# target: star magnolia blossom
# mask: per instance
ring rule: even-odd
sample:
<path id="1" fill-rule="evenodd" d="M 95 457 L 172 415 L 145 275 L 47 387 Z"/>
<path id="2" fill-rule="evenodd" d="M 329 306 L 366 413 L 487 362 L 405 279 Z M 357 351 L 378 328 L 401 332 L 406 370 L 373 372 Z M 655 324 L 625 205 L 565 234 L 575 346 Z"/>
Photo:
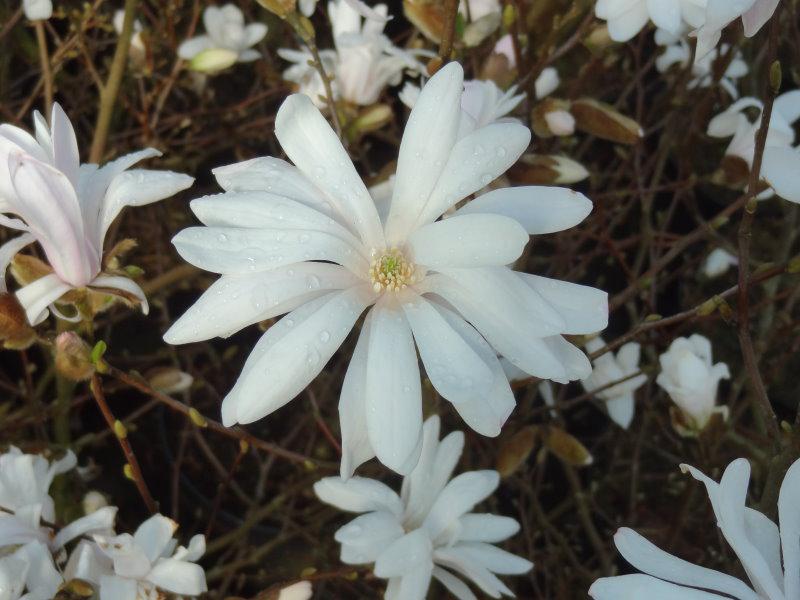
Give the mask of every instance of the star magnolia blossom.
<path id="1" fill-rule="evenodd" d="M 639 371 L 640 347 L 638 343 L 632 342 L 621 346 L 617 353 L 607 352 L 594 360 L 592 373 L 581 382 L 588 393 L 620 380 L 631 377 L 625 381 L 604 389 L 593 394 L 604 401 L 611 419 L 620 426 L 627 429 L 632 421 L 635 410 L 634 391 L 647 382 L 647 376 L 643 374 L 630 377 Z M 591 353 L 598 351 L 606 345 L 602 338 L 596 336 L 585 344 L 586 350 Z"/>
<path id="2" fill-rule="evenodd" d="M 328 14 L 332 25 L 335 50 L 321 50 L 320 54 L 326 73 L 331 74 L 334 97 L 358 105 L 375 104 L 386 85 L 399 85 L 404 71 L 408 70 L 417 73 L 425 73 L 425 67 L 417 59 L 414 53 L 397 48 L 383 33 L 388 11 L 386 5 L 380 4 L 371 9 L 360 9 L 350 0 L 334 0 L 328 3 Z M 297 84 L 299 92 L 307 95 L 320 107 L 325 105 L 325 89 L 319 73 L 308 62 L 313 59 L 309 51 L 283 48 L 277 51 L 281 57 L 294 64 L 283 73 L 284 79 Z"/>
<path id="3" fill-rule="evenodd" d="M 175 522 L 157 513 L 142 523 L 133 535 L 127 534 L 112 536 L 94 535 L 94 542 L 83 541 L 77 546 L 65 568 L 66 580 L 80 579 L 91 583 L 98 587 L 100 600 L 156 600 L 164 596 L 159 591 L 188 596 L 196 596 L 207 591 L 205 574 L 201 566 L 194 563 L 205 553 L 205 539 L 203 535 L 195 535 L 190 541 L 188 548 L 176 546 L 173 535 L 178 526 Z"/>
<path id="4" fill-rule="evenodd" d="M 203 13 L 203 21 L 207 34 L 197 36 L 183 42 L 178 49 L 178 55 L 185 60 L 192 60 L 205 51 L 222 50 L 232 53 L 231 62 L 251 62 L 261 58 L 260 52 L 251 48 L 263 39 L 267 32 L 267 26 L 262 23 L 253 23 L 245 25 L 243 12 L 234 4 L 226 4 L 220 7 L 208 6 Z"/>
<path id="5" fill-rule="evenodd" d="M 684 69 L 689 65 L 691 58 L 691 48 L 686 38 L 682 35 L 674 36 L 664 30 L 659 29 L 656 33 L 656 43 L 665 47 L 663 52 L 656 60 L 656 67 L 659 72 L 663 73 L 667 71 L 675 64 Z M 724 43 L 719 49 L 718 53 L 711 52 L 696 61 L 692 66 L 692 78 L 688 85 L 689 89 L 709 87 L 715 83 L 713 70 L 714 64 L 719 56 L 727 54 L 730 47 Z M 743 60 L 741 52 L 737 50 L 727 69 L 719 81 L 719 85 L 734 99 L 738 98 L 738 92 L 736 88 L 736 80 L 746 75 L 749 70 L 747 65 Z"/>
<path id="6" fill-rule="evenodd" d="M 52 15 L 53 9 L 52 0 L 23 0 L 22 5 L 25 16 L 30 20 L 44 20 L 49 19 Z"/>
<path id="7" fill-rule="evenodd" d="M 18 599 L 27 586 L 26 600 L 50 600 L 55 594 L 63 580 L 53 562 L 52 553 L 60 551 L 65 545 L 77 537 L 88 533 L 110 531 L 117 510 L 113 507 L 105 507 L 74 521 L 55 534 L 50 526 L 41 522 L 53 523 L 55 519 L 54 503 L 48 492 L 54 476 L 71 470 L 76 464 L 75 455 L 69 452 L 61 459 L 52 463 L 39 455 L 24 454 L 13 445 L 7 453 L 0 455 L 0 539 L 0 553 L 5 555 L 0 561 L 0 598 Z M 2 595 L 8 589 L 10 596 Z"/>
<path id="8" fill-rule="evenodd" d="M 750 586 L 736 577 L 690 563 L 665 552 L 631 529 L 621 528 L 613 538 L 618 549 L 630 564 L 644 573 L 598 579 L 588 593 L 596 600 L 648 600 L 654 598 L 661 600 L 710 600 L 726 598 L 741 600 L 800 600 L 800 461 L 795 462 L 786 473 L 779 493 L 778 508 L 780 528 L 763 513 L 745 506 L 751 465 L 744 459 L 738 459 L 729 464 L 718 484 L 693 467 L 681 464 L 681 470 L 690 474 L 705 485 L 719 529 L 739 560 L 750 581 Z"/>
<path id="9" fill-rule="evenodd" d="M 712 364 L 711 342 L 703 336 L 695 334 L 687 338 L 676 338 L 671 344 L 668 350 L 658 358 L 662 369 L 656 380 L 657 384 L 666 391 L 688 421 L 688 432 L 703 430 L 714 412 L 727 413 L 727 407 L 716 407 L 716 397 L 719 380 L 731 378 L 728 367 L 725 363 Z"/>
<path id="10" fill-rule="evenodd" d="M 736 256 L 721 248 L 715 248 L 708 256 L 703 266 L 703 272 L 707 277 L 712 278 L 717 277 L 727 272 L 730 267 L 738 264 L 738 260 Z"/>
<path id="11" fill-rule="evenodd" d="M 469 512 L 492 493 L 499 485 L 499 474 L 492 470 L 466 472 L 450 480 L 463 448 L 464 433 L 454 431 L 439 442 L 440 418 L 434 416 L 425 421 L 421 456 L 416 468 L 404 478 L 400 496 L 380 481 L 358 477 L 346 480 L 330 476 L 314 484 L 314 491 L 322 501 L 349 512 L 364 513 L 337 531 L 334 538 L 341 544 L 341 561 L 347 564 L 374 564 L 374 575 L 388 580 L 385 600 L 421 600 L 426 597 L 431 578 L 436 578 L 459 600 L 475 600 L 474 594 L 453 572 L 471 581 L 492 598 L 513 594 L 495 574 L 524 574 L 532 568 L 532 563 L 493 545 L 517 533 L 519 525 L 515 519 L 490 514 Z"/>
<path id="12" fill-rule="evenodd" d="M 402 140 L 392 198 L 385 222 L 381 222 L 374 203 L 337 136 L 306 95 L 289 96 L 277 113 L 275 131 L 281 146 L 296 167 L 274 158 L 261 158 L 215 170 L 215 176 L 227 193 L 192 201 L 192 209 L 206 226 L 186 229 L 172 240 L 182 257 L 194 265 L 223 275 L 163 337 L 168 343 L 185 343 L 231 334 L 244 326 L 290 312 L 264 335 L 248 359 L 239 380 L 222 403 L 224 424 L 250 423 L 275 411 L 301 392 L 322 369 L 352 329 L 360 314 L 371 306 L 345 378 L 339 405 L 343 442 L 342 476 L 349 476 L 358 465 L 376 455 L 387 466 L 403 474 L 413 470 L 420 452 L 422 421 L 420 377 L 415 342 L 432 384 L 478 433 L 496 436 L 516 402 L 496 356 L 501 354 L 532 375 L 562 381 L 584 378 L 592 369 L 585 355 L 560 335 L 602 330 L 607 322 L 607 295 L 596 289 L 512 271 L 508 266 L 519 257 L 530 235 L 558 231 L 577 224 L 591 211 L 591 202 L 579 193 L 559 188 L 529 187 L 494 190 L 472 201 L 445 220 L 436 220 L 461 200 L 490 183 L 514 163 L 529 144 L 530 130 L 516 123 L 495 123 L 458 138 L 463 73 L 459 64 L 451 62 L 429 81 L 412 111 Z"/>
<path id="13" fill-rule="evenodd" d="M 711 137 L 724 138 L 733 136 L 724 154 L 741 158 L 752 168 L 757 134 L 760 127 L 760 117 L 751 122 L 743 111 L 749 108 L 763 109 L 763 103 L 756 98 L 746 97 L 733 103 L 728 109 L 716 116 L 710 121 L 707 132 Z M 794 90 L 778 96 L 775 100 L 767 134 L 766 149 L 777 148 L 785 152 L 791 151 L 795 140 L 793 125 L 800 117 L 800 90 Z M 768 160 L 764 160 L 762 171 L 771 173 L 768 179 L 773 178 L 779 181 L 781 173 L 789 173 L 782 166 L 775 154 L 771 153 Z M 758 197 L 763 198 L 771 196 L 772 192 L 768 190 Z"/>
<path id="14" fill-rule="evenodd" d="M 716 47 L 721 37 L 721 31 L 731 22 L 741 17 L 745 35 L 749 37 L 754 36 L 769 19 L 776 10 L 780 0 L 690 0 L 698 4 L 705 5 L 705 13 L 701 23 L 693 24 L 698 29 L 691 34 L 697 38 L 696 60 L 701 60 Z"/>
<path id="15" fill-rule="evenodd" d="M 6 292 L 5 272 L 15 253 L 35 241 L 39 243 L 53 272 L 21 288 L 16 294 L 32 326 L 47 318 L 49 306 L 70 290 L 89 287 L 137 298 L 146 314 L 147 304 L 143 291 L 127 277 L 102 273 L 102 262 L 105 235 L 110 225 L 125 206 L 140 206 L 166 198 L 190 186 L 194 178 L 167 171 L 155 171 L 129 168 L 141 160 L 161 155 L 156 149 L 146 149 L 124 156 L 101 167 L 94 164 L 80 164 L 76 139 L 71 123 L 58 103 L 53 106 L 50 129 L 39 112 L 34 113 L 36 139 L 20 128 L 5 124 L 0 126 L 0 225 L 25 232 L 0 247 L 0 292 Z M 19 219 L 9 218 L 6 214 L 17 215 Z"/>

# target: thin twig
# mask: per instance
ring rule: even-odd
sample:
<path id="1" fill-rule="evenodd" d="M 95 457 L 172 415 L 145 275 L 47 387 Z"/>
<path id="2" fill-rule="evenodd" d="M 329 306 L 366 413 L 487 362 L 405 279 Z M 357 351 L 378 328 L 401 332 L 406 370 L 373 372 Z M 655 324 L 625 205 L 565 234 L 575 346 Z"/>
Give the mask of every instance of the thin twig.
<path id="1" fill-rule="evenodd" d="M 94 374 L 90 382 L 90 389 L 96 401 L 98 406 L 110 429 L 114 431 L 130 468 L 130 473 L 145 504 L 148 510 L 151 514 L 155 514 L 158 510 L 157 506 L 150 492 L 144 479 L 137 459 L 124 431 L 118 431 L 117 422 L 106 401 L 101 381 L 98 375 Z"/>
<path id="2" fill-rule="evenodd" d="M 45 114 L 49 120 L 51 114 L 54 94 L 53 87 L 53 75 L 51 67 L 44 28 L 44 24 L 42 20 L 37 20 L 34 24 L 36 35 L 40 62 L 42 73 L 42 79 L 44 87 L 45 105 Z"/>
<path id="3" fill-rule="evenodd" d="M 458 0 L 444 0 L 444 21 L 443 28 L 439 50 L 439 55 L 443 64 L 449 61 L 452 53 L 455 34 L 456 17 L 458 8 Z"/>

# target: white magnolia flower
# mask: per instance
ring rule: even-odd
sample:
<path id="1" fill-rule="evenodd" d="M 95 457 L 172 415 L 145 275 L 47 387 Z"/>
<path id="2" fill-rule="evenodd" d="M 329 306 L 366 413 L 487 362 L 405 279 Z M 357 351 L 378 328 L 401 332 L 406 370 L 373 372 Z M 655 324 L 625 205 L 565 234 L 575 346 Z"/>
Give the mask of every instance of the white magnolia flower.
<path id="1" fill-rule="evenodd" d="M 243 12 L 236 6 L 232 4 L 226 4 L 220 7 L 208 6 L 203 13 L 203 21 L 207 34 L 197 36 L 183 42 L 178 49 L 178 55 L 185 60 L 191 60 L 208 51 L 228 51 L 234 54 L 232 62 L 250 62 L 261 58 L 260 52 L 252 48 L 264 38 L 267 32 L 267 26 L 262 23 L 255 23 L 245 24 Z"/>
<path id="2" fill-rule="evenodd" d="M 731 22 L 741 17 L 745 35 L 750 38 L 755 35 L 772 15 L 777 7 L 780 0 L 702 0 L 706 7 L 702 23 L 692 25 L 698 28 L 691 35 L 697 37 L 696 60 L 701 60 L 715 48 L 721 37 L 721 31 Z"/>
<path id="3" fill-rule="evenodd" d="M 156 600 L 163 597 L 158 591 L 195 597 L 207 590 L 205 574 L 201 566 L 194 563 L 205 553 L 205 537 L 199 534 L 192 537 L 188 547 L 178 546 L 173 536 L 178 526 L 175 522 L 157 513 L 143 522 L 132 536 L 128 534 L 112 536 L 94 535 L 94 542 L 83 541 L 76 547 L 65 568 L 65 579 L 81 579 L 98 586 L 100 600 Z"/>
<path id="4" fill-rule="evenodd" d="M 388 19 L 386 5 L 380 4 L 365 10 L 350 0 L 332 0 L 328 5 L 328 14 L 331 21 L 335 50 L 320 50 L 321 60 L 327 74 L 331 75 L 334 99 L 340 99 L 358 105 L 375 104 L 386 85 L 399 85 L 404 71 L 408 70 L 417 73 L 425 73 L 425 68 L 413 52 L 403 50 L 395 46 L 382 31 Z M 299 92 L 307 95 L 320 107 L 325 105 L 325 89 L 319 73 L 309 62 L 313 58 L 308 50 L 278 49 L 279 56 L 294 64 L 283 73 L 284 79 L 297 84 Z"/>
<path id="5" fill-rule="evenodd" d="M 710 136 L 720 138 L 733 137 L 724 154 L 739 157 L 747 163 L 748 167 L 752 167 L 755 151 L 757 133 L 760 127 L 761 116 L 751 122 L 744 111 L 749 108 L 763 109 L 763 103 L 756 98 L 746 97 L 733 103 L 728 109 L 716 116 L 710 121 L 707 132 Z M 800 117 L 800 90 L 794 90 L 778 96 L 775 100 L 767 134 L 766 145 L 767 149 L 780 149 L 784 152 L 791 152 L 796 138 L 793 125 Z M 762 171 L 769 170 L 770 176 L 780 183 L 780 174 L 789 172 L 782 167 L 781 157 L 785 154 L 771 152 L 768 160 L 764 160 Z M 772 195 L 772 191 L 768 190 L 758 198 L 764 198 Z"/>
<path id="6" fill-rule="evenodd" d="M 765 149 L 762 166 L 762 175 L 779 196 L 793 202 L 800 203 L 800 148 L 774 147 Z"/>
<path id="7" fill-rule="evenodd" d="M 786 473 L 779 493 L 778 510 L 780 528 L 764 514 L 745 505 L 751 465 L 744 459 L 736 459 L 727 468 L 718 484 L 693 467 L 681 464 L 681 470 L 690 474 L 705 485 L 719 529 L 739 560 L 750 581 L 750 586 L 739 578 L 687 562 L 662 550 L 631 529 L 621 528 L 613 538 L 618 550 L 631 565 L 644 573 L 598 579 L 588 592 L 596 600 L 651 600 L 711 600 L 729 598 L 740 600 L 800 600 L 800 474 L 800 461 L 795 462 Z"/>
<path id="8" fill-rule="evenodd" d="M 512 271 L 507 266 L 519 257 L 531 234 L 551 233 L 577 224 L 591 211 L 591 202 L 579 193 L 562 188 L 528 187 L 495 190 L 474 199 L 445 220 L 437 218 L 503 173 L 527 148 L 531 132 L 518 123 L 494 123 L 458 139 L 463 71 L 458 63 L 449 63 L 427 83 L 410 115 L 402 140 L 392 197 L 385 223 L 380 220 L 374 202 L 332 129 L 306 95 L 289 96 L 277 113 L 275 131 L 282 148 L 296 166 L 274 158 L 260 158 L 214 170 L 226 193 L 192 201 L 192 209 L 206 226 L 186 229 L 172 240 L 184 260 L 223 276 L 164 334 L 168 343 L 185 343 L 229 335 L 247 325 L 289 312 L 261 338 L 221 408 L 225 425 L 257 421 L 287 403 L 310 383 L 340 346 L 364 310 L 371 306 L 346 376 L 339 405 L 343 439 L 343 477 L 374 455 L 393 470 L 406 474 L 415 466 L 420 450 L 422 422 L 420 378 L 415 344 L 432 384 L 478 433 L 495 436 L 516 403 L 496 356 L 501 354 L 532 375 L 562 381 L 578 379 L 591 372 L 587 357 L 560 335 L 601 330 L 607 324 L 607 296 L 601 290 Z"/>
<path id="9" fill-rule="evenodd" d="M 140 206 L 166 198 L 190 186 L 194 178 L 171 172 L 129 168 L 138 162 L 161 154 L 157 150 L 150 148 L 127 155 L 100 167 L 94 164 L 80 164 L 76 137 L 70 121 L 58 103 L 53 106 L 50 128 L 38 112 L 34 113 L 35 138 L 23 130 L 7 124 L 0 125 L 0 225 L 25 232 L 0 247 L 0 292 L 6 292 L 5 272 L 15 253 L 35 241 L 39 243 L 53 272 L 21 288 L 16 294 L 32 325 L 42 322 L 48 315 L 47 308 L 72 289 L 88 287 L 109 291 L 116 290 L 141 302 L 143 311 L 147 312 L 146 300 L 140 287 L 127 277 L 104 274 L 101 269 L 105 235 L 110 225 L 125 206 Z M 16 215 L 19 219 L 11 218 L 6 214 Z"/>
<path id="10" fill-rule="evenodd" d="M 656 67 L 658 71 L 664 73 L 674 65 L 685 68 L 689 65 L 691 58 L 691 48 L 686 38 L 682 35 L 673 36 L 664 30 L 659 29 L 656 33 L 656 43 L 665 47 L 663 52 L 656 60 Z M 719 49 L 717 53 L 711 52 L 696 61 L 692 66 L 692 77 L 688 85 L 689 89 L 709 87 L 714 84 L 714 63 L 720 55 L 726 55 L 730 47 L 724 43 Z M 728 67 L 719 82 L 723 89 L 734 99 L 738 98 L 738 92 L 736 88 L 736 80 L 746 75 L 749 70 L 746 63 L 743 59 L 741 52 L 737 50 Z"/>
<path id="11" fill-rule="evenodd" d="M 144 52 L 146 50 L 144 42 L 142 38 L 143 25 L 139 19 L 135 19 L 133 25 L 133 34 L 131 38 L 131 48 L 140 52 Z M 118 35 L 122 33 L 124 22 L 125 11 L 121 9 L 114 12 L 113 25 L 115 30 Z"/>
<path id="12" fill-rule="evenodd" d="M 709 254 L 704 263 L 703 268 L 703 272 L 707 277 L 712 278 L 717 277 L 727 272 L 730 267 L 738 265 L 738 260 L 736 256 L 721 248 L 716 248 Z"/>
<path id="13" fill-rule="evenodd" d="M 532 568 L 532 563 L 493 545 L 514 535 L 519 529 L 519 523 L 512 518 L 470 511 L 495 491 L 499 483 L 499 474 L 493 470 L 467 472 L 450 479 L 463 449 L 464 437 L 462 432 L 453 432 L 439 442 L 440 418 L 434 416 L 425 421 L 420 461 L 404 479 L 400 496 L 382 482 L 357 476 L 346 481 L 335 477 L 324 478 L 314 485 L 315 494 L 323 501 L 347 512 L 364 513 L 337 531 L 334 538 L 341 544 L 341 561 L 347 564 L 374 564 L 374 574 L 389 581 L 384 597 L 388 600 L 421 600 L 426 597 L 431 578 L 435 578 L 459 600 L 475 600 L 475 596 L 457 574 L 470 581 L 492 598 L 513 594 L 495 574 L 524 574 Z"/>
<path id="14" fill-rule="evenodd" d="M 27 585 L 26 600 L 48 600 L 54 596 L 59 586 L 63 581 L 53 562 L 52 553 L 61 550 L 67 543 L 80 536 L 95 532 L 103 532 L 111 530 L 116 512 L 116 507 L 105 507 L 75 521 L 55 533 L 50 525 L 56 520 L 53 500 L 49 494 L 49 488 L 55 476 L 71 470 L 76 464 L 75 455 L 70 451 L 61 459 L 51 463 L 40 455 L 25 454 L 13 445 L 7 453 L 0 455 L 0 553 L 5 557 L 0 560 L 0 598 L 6 599 L 2 592 L 10 589 L 8 598 L 15 599 Z"/>
<path id="15" fill-rule="evenodd" d="M 681 30 L 684 21 L 700 25 L 698 12 L 701 12 L 706 0 L 597 0 L 595 7 L 595 15 L 599 18 L 607 21 L 609 34 L 612 40 L 623 42 L 631 40 L 650 20 L 658 27 L 675 34 Z"/>
<path id="16" fill-rule="evenodd" d="M 52 16 L 53 8 L 52 0 L 23 0 L 22 5 L 25 16 L 30 20 L 44 20 L 48 19 Z"/>
<path id="17" fill-rule="evenodd" d="M 720 379 L 730 379 L 729 367 L 724 363 L 712 364 L 712 352 L 710 340 L 698 334 L 694 334 L 688 338 L 676 338 L 671 344 L 668 350 L 659 357 L 661 371 L 655 382 L 667 392 L 672 400 L 682 412 L 687 422 L 689 431 L 701 431 L 715 412 L 727 413 L 727 407 L 716 407 L 717 390 Z"/>
<path id="18" fill-rule="evenodd" d="M 639 371 L 640 345 L 634 342 L 629 342 L 620 347 L 616 354 L 608 352 L 594 360 L 592 373 L 580 382 L 588 393 L 628 377 L 632 378 L 593 394 L 605 402 L 608 412 L 612 420 L 624 429 L 628 428 L 633 418 L 635 410 L 634 391 L 647 382 L 647 375 L 641 374 L 631 377 Z M 602 338 L 598 336 L 588 341 L 585 345 L 587 351 L 591 353 L 598 351 L 606 345 Z"/>

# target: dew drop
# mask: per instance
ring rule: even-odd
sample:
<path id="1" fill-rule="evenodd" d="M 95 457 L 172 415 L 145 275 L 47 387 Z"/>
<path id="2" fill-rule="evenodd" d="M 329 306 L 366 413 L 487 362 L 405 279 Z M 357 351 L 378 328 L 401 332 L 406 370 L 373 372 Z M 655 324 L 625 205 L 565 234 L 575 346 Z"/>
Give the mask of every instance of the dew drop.
<path id="1" fill-rule="evenodd" d="M 324 330 L 320 332 L 319 336 L 319 340 L 323 343 L 325 343 L 329 341 L 331 336 L 329 332 Z"/>
<path id="2" fill-rule="evenodd" d="M 310 275 L 307 279 L 308 289 L 312 290 L 317 289 L 320 287 L 320 279 L 315 275 Z"/>

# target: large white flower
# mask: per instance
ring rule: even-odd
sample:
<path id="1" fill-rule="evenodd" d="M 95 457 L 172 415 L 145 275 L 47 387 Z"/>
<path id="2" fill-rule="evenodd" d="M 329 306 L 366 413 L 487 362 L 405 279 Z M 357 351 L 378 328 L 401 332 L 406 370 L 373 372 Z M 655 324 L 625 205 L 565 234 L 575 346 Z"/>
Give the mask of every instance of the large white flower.
<path id="1" fill-rule="evenodd" d="M 605 401 L 605 405 L 612 420 L 620 426 L 627 429 L 632 421 L 635 410 L 634 392 L 647 381 L 647 376 L 643 374 L 632 376 L 639 371 L 640 345 L 633 341 L 622 346 L 617 353 L 607 352 L 593 361 L 593 369 L 590 375 L 582 380 L 583 387 L 590 392 L 629 377 L 627 380 L 601 390 L 593 395 Z M 591 353 L 598 351 L 606 345 L 603 339 L 598 336 L 588 341 L 585 345 L 587 351 Z"/>
<path id="2" fill-rule="evenodd" d="M 358 105 L 369 105 L 375 103 L 386 86 L 399 84 L 404 71 L 409 70 L 416 73 L 423 73 L 426 67 L 415 57 L 419 54 L 397 48 L 383 33 L 388 14 L 386 5 L 380 4 L 366 12 L 351 0 L 332 0 L 328 5 L 328 12 L 332 27 L 335 50 L 323 50 L 319 53 L 327 74 L 331 74 L 334 97 Z M 314 60 L 308 50 L 278 49 L 279 56 L 294 64 L 283 73 L 284 79 L 297 84 L 299 92 L 307 95 L 320 107 L 324 106 L 325 87 L 318 72 L 309 62 Z"/>
<path id="3" fill-rule="evenodd" d="M 721 533 L 735 553 L 750 581 L 750 586 L 736 577 L 690 563 L 665 552 L 631 529 L 621 528 L 613 538 L 618 550 L 631 565 L 644 573 L 598 579 L 588 592 L 596 600 L 651 600 L 710 600 L 726 598 L 741 600 L 800 600 L 800 465 L 800 461 L 795 462 L 786 473 L 778 498 L 779 527 L 763 513 L 745 506 L 751 465 L 744 459 L 736 459 L 727 468 L 718 484 L 693 467 L 681 464 L 681 469 L 704 483 Z"/>
<path id="4" fill-rule="evenodd" d="M 730 378 L 728 366 L 724 363 L 712 364 L 712 352 L 710 340 L 698 334 L 694 334 L 688 338 L 676 338 L 671 344 L 668 350 L 658 358 L 662 369 L 656 380 L 657 384 L 666 391 L 685 417 L 687 433 L 701 431 L 715 412 L 726 413 L 728 407 L 716 407 L 717 388 L 720 380 Z"/>
<path id="5" fill-rule="evenodd" d="M 188 547 L 177 547 L 173 535 L 178 526 L 175 522 L 157 513 L 141 524 L 133 535 L 127 534 L 112 536 L 94 535 L 94 542 L 82 541 L 72 553 L 65 569 L 65 579 L 81 579 L 98 586 L 100 600 L 140 600 L 161 598 L 160 591 L 189 596 L 195 596 L 207 591 L 205 574 L 201 566 L 194 563 L 205 553 L 205 537 L 199 534 L 192 537 Z"/>
<path id="6" fill-rule="evenodd" d="M 495 190 L 474 199 L 445 220 L 436 220 L 461 200 L 490 183 L 516 161 L 530 141 L 530 131 L 518 123 L 495 123 L 458 139 L 463 70 L 452 62 L 429 80 L 412 111 L 402 140 L 391 203 L 384 224 L 347 154 L 324 118 L 305 95 L 289 96 L 276 116 L 276 136 L 295 167 L 275 158 L 258 158 L 214 171 L 226 193 L 192 201 L 192 209 L 206 226 L 184 230 L 172 240 L 184 260 L 222 276 L 163 336 L 170 343 L 185 343 L 229 335 L 247 325 L 290 312 L 264 335 L 248 359 L 238 381 L 222 403 L 224 424 L 252 423 L 284 405 L 305 388 L 337 350 L 367 306 L 371 306 L 345 378 L 339 405 L 343 440 L 342 475 L 349 476 L 358 465 L 374 456 L 401 474 L 410 472 L 419 457 L 422 425 L 420 377 L 415 343 L 432 384 L 478 433 L 496 435 L 516 403 L 496 356 L 500 354 L 533 376 L 564 381 L 585 377 L 592 369 L 585 355 L 560 335 L 594 332 L 607 326 L 607 295 L 596 289 L 512 271 L 508 266 L 519 257 L 530 235 L 555 232 L 578 224 L 591 211 L 591 202 L 579 193 L 559 188 L 527 187 Z"/>
<path id="7" fill-rule="evenodd" d="M 259 51 L 252 48 L 263 39 L 267 32 L 267 26 L 262 23 L 255 23 L 245 24 L 243 12 L 236 6 L 232 4 L 226 4 L 220 7 L 208 6 L 203 13 L 203 21 L 207 34 L 197 36 L 183 42 L 178 49 L 178 55 L 185 60 L 192 60 L 203 52 L 217 50 L 229 51 L 233 54 L 231 62 L 250 62 L 258 59 L 262 56 Z"/>
<path id="8" fill-rule="evenodd" d="M 110 225 L 125 206 L 140 206 L 166 198 L 190 186 L 194 178 L 167 171 L 155 171 L 129 168 L 143 159 L 161 155 L 156 149 L 146 149 L 124 156 L 101 167 L 94 164 L 80 164 L 76 137 L 70 121 L 58 103 L 53 106 L 50 128 L 38 112 L 34 113 L 35 138 L 23 130 L 7 124 L 0 125 L 0 225 L 26 232 L 0 247 L 0 292 L 6 292 L 5 272 L 12 258 L 19 250 L 35 241 L 41 246 L 53 272 L 21 288 L 16 294 L 31 324 L 37 324 L 48 316 L 48 307 L 71 289 L 87 287 L 120 291 L 124 295 L 137 298 L 146 313 L 147 305 L 142 289 L 127 277 L 104 274 L 101 269 L 105 235 Z"/>
<path id="9" fill-rule="evenodd" d="M 705 12 L 701 23 L 693 24 L 697 29 L 691 34 L 697 38 L 696 60 L 701 60 L 715 48 L 721 37 L 721 31 L 731 22 L 741 17 L 745 35 L 749 37 L 754 36 L 774 13 L 781 0 L 693 0 L 705 5 Z"/>
<path id="10" fill-rule="evenodd" d="M 13 445 L 7 453 L 0 455 L 0 551 L 4 556 L 0 561 L 0 598 L 15 600 L 26 586 L 28 591 L 27 600 L 50 600 L 63 581 L 54 564 L 51 552 L 58 552 L 69 542 L 81 535 L 110 531 L 117 508 L 105 507 L 72 522 L 56 534 L 51 526 L 55 519 L 54 503 L 48 491 L 54 476 L 67 472 L 76 465 L 76 457 L 69 451 L 62 459 L 52 462 L 38 455 L 25 454 Z"/>
<path id="11" fill-rule="evenodd" d="M 467 579 L 493 598 L 513 594 L 495 574 L 524 574 L 532 568 L 532 563 L 493 545 L 514 535 L 519 529 L 519 523 L 512 518 L 482 513 L 471 513 L 472 509 L 494 492 L 500 482 L 498 472 L 491 470 L 467 472 L 450 479 L 463 449 L 464 437 L 462 432 L 453 432 L 439 442 L 440 419 L 435 415 L 425 422 L 420 460 L 416 467 L 403 481 L 401 496 L 380 481 L 359 477 L 346 480 L 329 476 L 313 485 L 315 492 L 321 500 L 342 510 L 363 514 L 338 530 L 334 537 L 341 545 L 341 561 L 348 564 L 374 564 L 374 574 L 389 581 L 384 598 L 388 600 L 421 600 L 426 597 L 431 578 L 436 578 L 459 600 L 475 600 L 474 594 L 453 572 Z"/>

